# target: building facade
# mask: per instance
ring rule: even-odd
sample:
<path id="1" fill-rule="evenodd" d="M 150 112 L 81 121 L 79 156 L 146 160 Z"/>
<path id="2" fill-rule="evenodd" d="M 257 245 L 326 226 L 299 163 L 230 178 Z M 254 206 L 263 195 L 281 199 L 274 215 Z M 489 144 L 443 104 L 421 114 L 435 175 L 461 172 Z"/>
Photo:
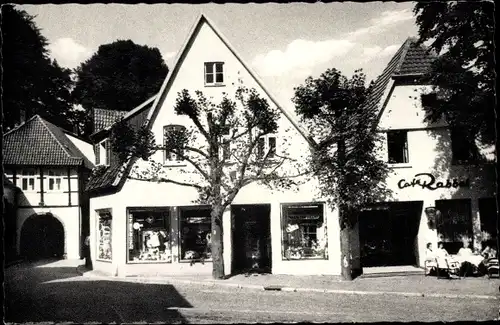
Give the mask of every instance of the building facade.
<path id="1" fill-rule="evenodd" d="M 411 37 L 403 45 L 391 60 L 381 76 L 377 79 L 372 96 L 381 107 L 378 128 L 384 139 L 380 157 L 388 162 L 392 170 L 386 181 L 386 187 L 392 191 L 391 196 L 379 204 L 365 209 L 359 219 L 360 260 L 363 267 L 376 266 L 409 265 L 423 266 L 426 243 L 432 243 L 436 248 L 438 240 L 442 242 L 450 254 L 455 254 L 464 242 L 471 244 L 477 251 L 487 245 L 496 245 L 496 217 L 495 150 L 466 140 L 459 129 L 453 129 L 443 122 L 430 123 L 425 120 L 425 112 L 421 105 L 420 95 L 431 90 L 431 86 L 422 83 L 421 78 L 429 69 L 433 57 Z"/>
<path id="2" fill-rule="evenodd" d="M 35 115 L 27 121 L 4 135 L 4 159 L 5 181 L 9 183 L 13 189 L 9 198 L 10 205 L 9 213 L 6 217 L 15 235 L 9 237 L 16 255 L 32 259 L 50 257 L 80 258 L 82 254 L 82 239 L 88 232 L 88 216 L 89 200 L 84 190 L 86 182 L 93 167 L 94 156 L 91 144 Z"/>
<path id="3" fill-rule="evenodd" d="M 124 166 L 119 164 L 112 150 L 107 151 L 110 126 L 93 135 L 102 166 L 87 187 L 91 197 L 91 250 L 93 267 L 109 274 L 125 275 L 148 272 L 211 274 L 212 270 L 210 251 L 207 244 L 210 240 L 210 206 L 195 204 L 200 195 L 194 188 L 168 183 L 145 182 L 128 178 L 129 170 L 142 165 L 140 160 Z M 255 183 L 245 186 L 237 195 L 232 204 L 223 214 L 223 255 L 226 274 L 244 272 L 258 267 L 276 274 L 340 274 L 339 228 L 336 214 L 318 193 L 316 180 L 303 177 L 298 187 L 293 190 L 276 189 Z M 206 17 L 200 15 L 158 94 L 124 116 L 131 125 L 139 126 L 146 123 L 155 136 L 156 143 L 163 143 L 165 131 L 193 127 L 189 118 L 175 114 L 174 108 L 178 92 L 187 88 L 192 94 L 199 89 L 217 104 L 225 94 L 233 95 L 241 81 L 248 88 L 254 88 L 271 105 L 279 109 L 278 132 L 262 139 L 262 148 L 280 153 L 286 150 L 287 154 L 305 161 L 309 152 L 309 140 L 297 124 L 278 103 L 224 37 Z M 193 168 L 188 163 L 164 152 L 157 152 L 151 158 L 166 168 L 169 178 L 191 172 Z"/>

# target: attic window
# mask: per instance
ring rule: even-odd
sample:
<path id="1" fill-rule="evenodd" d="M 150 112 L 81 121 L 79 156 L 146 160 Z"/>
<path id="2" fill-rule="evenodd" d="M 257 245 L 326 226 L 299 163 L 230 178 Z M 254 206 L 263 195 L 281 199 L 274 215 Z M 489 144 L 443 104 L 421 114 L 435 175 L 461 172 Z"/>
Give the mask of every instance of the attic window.
<path id="1" fill-rule="evenodd" d="M 111 162 L 111 153 L 112 145 L 111 147 L 111 142 L 108 138 L 108 140 L 105 140 L 104 144 L 105 150 L 105 164 L 106 166 L 110 166 Z"/>
<path id="2" fill-rule="evenodd" d="M 387 135 L 388 153 L 389 163 L 394 164 L 400 164 L 409 162 L 408 151 L 408 146 L 407 131 L 402 131 L 399 130 L 395 131 L 389 131 Z"/>
<path id="3" fill-rule="evenodd" d="M 224 81 L 224 77 L 223 68 L 224 63 L 222 62 L 205 62 L 204 67 L 205 85 L 223 85 Z"/>

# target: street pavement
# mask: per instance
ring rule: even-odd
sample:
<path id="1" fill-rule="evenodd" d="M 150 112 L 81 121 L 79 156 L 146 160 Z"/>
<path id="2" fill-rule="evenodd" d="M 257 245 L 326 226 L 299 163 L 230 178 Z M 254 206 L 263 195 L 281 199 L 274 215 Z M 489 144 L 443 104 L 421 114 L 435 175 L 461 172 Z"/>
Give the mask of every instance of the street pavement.
<path id="1" fill-rule="evenodd" d="M 395 321 L 471 321 L 492 320 L 498 317 L 499 299 L 430 297 L 396 295 L 392 294 L 360 295 L 318 292 L 302 292 L 250 290 L 242 288 L 191 284 L 139 283 L 135 281 L 123 281 L 119 279 L 83 277 L 77 272 L 74 261 L 64 261 L 44 262 L 11 266 L 5 270 L 5 320 L 12 323 L 39 322 L 69 322 L 86 323 L 90 322 L 121 323 L 141 322 L 184 323 L 299 322 L 354 322 Z"/>

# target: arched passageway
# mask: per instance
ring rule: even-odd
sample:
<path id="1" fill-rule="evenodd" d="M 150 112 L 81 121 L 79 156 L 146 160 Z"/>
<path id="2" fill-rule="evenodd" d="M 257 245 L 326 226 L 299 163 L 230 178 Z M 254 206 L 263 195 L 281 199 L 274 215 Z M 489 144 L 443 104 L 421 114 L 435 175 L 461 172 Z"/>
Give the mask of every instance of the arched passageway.
<path id="1" fill-rule="evenodd" d="M 64 254 L 64 228 L 60 221 L 55 218 L 52 214 L 45 214 L 41 215 L 34 215 L 28 218 L 24 223 L 21 231 L 20 244 L 21 255 L 31 260 L 34 260 L 48 258 L 62 258 Z"/>

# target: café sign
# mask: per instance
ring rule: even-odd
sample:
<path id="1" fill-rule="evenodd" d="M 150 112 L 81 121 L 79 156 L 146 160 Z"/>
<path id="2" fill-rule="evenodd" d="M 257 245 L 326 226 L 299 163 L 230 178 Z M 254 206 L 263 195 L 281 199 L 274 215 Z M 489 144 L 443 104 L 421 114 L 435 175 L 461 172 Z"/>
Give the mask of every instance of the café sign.
<path id="1" fill-rule="evenodd" d="M 444 181 L 436 181 L 435 176 L 429 173 L 417 173 L 411 181 L 407 181 L 406 179 L 402 179 L 398 181 L 398 185 L 399 189 L 404 189 L 410 187 L 414 187 L 419 186 L 423 189 L 434 190 L 441 188 L 450 188 L 469 187 L 470 185 L 469 178 L 461 180 L 457 178 L 442 180 Z"/>

